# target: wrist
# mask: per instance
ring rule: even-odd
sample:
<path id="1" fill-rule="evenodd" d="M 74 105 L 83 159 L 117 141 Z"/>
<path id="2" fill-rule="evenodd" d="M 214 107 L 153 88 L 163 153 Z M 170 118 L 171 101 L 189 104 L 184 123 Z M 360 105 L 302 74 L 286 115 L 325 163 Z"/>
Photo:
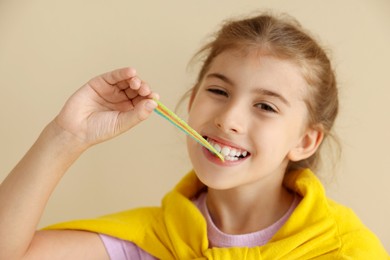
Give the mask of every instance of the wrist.
<path id="1" fill-rule="evenodd" d="M 90 147 L 81 139 L 68 131 L 64 129 L 54 120 L 48 124 L 44 129 L 41 134 L 38 140 L 42 140 L 44 144 L 51 145 L 53 146 L 53 152 L 58 155 L 64 156 L 65 155 L 78 157 L 80 155 L 86 150 Z"/>

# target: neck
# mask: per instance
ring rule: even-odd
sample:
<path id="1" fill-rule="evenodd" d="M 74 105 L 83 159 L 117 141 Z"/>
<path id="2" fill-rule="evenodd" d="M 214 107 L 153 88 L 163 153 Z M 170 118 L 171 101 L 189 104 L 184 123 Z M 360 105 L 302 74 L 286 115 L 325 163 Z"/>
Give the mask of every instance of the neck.
<path id="1" fill-rule="evenodd" d="M 207 206 L 214 223 L 223 232 L 229 234 L 242 234 L 249 233 L 261 230 L 271 225 L 281 218 L 288 210 L 293 200 L 293 194 L 288 191 L 282 184 L 282 177 L 281 180 L 272 183 L 262 180 L 258 181 L 258 183 L 254 183 L 232 189 L 224 190 L 220 190 L 208 189 L 207 202 Z"/>

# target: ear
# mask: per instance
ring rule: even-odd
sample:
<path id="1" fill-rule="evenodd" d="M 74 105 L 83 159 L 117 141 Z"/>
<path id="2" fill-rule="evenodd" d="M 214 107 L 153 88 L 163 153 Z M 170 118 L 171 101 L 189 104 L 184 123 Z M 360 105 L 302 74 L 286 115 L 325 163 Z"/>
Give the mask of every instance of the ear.
<path id="1" fill-rule="evenodd" d="M 298 144 L 294 147 L 290 151 L 288 154 L 288 159 L 291 161 L 298 161 L 303 160 L 308 158 L 315 153 L 318 148 L 320 145 L 324 137 L 324 133 L 322 128 L 321 126 L 317 126 L 317 127 L 308 128 L 304 134 L 301 138 Z"/>

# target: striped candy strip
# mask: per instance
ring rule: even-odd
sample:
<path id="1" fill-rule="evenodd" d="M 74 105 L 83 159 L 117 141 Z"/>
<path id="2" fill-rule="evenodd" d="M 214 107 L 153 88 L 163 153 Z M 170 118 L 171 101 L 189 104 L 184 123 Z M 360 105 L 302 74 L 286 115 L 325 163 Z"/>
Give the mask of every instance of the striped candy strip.
<path id="1" fill-rule="evenodd" d="M 216 155 L 223 161 L 224 161 L 224 156 L 220 153 L 205 139 L 185 122 L 185 121 L 180 118 L 173 112 L 164 105 L 159 101 L 155 99 L 154 98 L 155 101 L 158 105 L 156 109 L 154 111 L 161 116 L 170 122 L 185 133 L 191 137 L 206 148 Z"/>

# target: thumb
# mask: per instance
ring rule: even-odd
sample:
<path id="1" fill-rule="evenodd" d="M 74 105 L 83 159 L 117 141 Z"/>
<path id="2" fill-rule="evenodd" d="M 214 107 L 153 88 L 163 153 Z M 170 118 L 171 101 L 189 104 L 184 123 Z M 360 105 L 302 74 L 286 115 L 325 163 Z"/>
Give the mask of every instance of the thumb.
<path id="1" fill-rule="evenodd" d="M 135 113 L 136 113 L 139 120 L 142 121 L 148 118 L 149 116 L 157 106 L 157 103 L 152 99 L 145 99 L 141 101 L 135 106 Z"/>
<path id="2" fill-rule="evenodd" d="M 144 99 L 137 103 L 132 111 L 127 112 L 125 116 L 126 117 L 127 124 L 130 128 L 136 125 L 142 121 L 148 118 L 153 111 L 157 106 L 157 103 L 152 99 Z"/>

